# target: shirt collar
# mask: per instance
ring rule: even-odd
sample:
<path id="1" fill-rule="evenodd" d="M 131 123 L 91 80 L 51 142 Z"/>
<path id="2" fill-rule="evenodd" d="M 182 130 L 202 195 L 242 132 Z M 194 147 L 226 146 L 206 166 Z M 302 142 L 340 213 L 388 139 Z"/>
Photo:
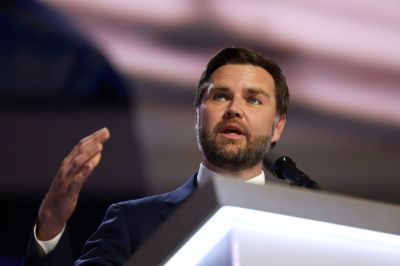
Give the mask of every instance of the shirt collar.
<path id="1" fill-rule="evenodd" d="M 221 175 L 209 169 L 202 163 L 201 162 L 200 167 L 197 176 L 197 183 L 200 187 L 206 183 L 206 181 L 212 177 L 223 177 L 223 175 Z M 247 183 L 257 184 L 261 185 L 260 184 L 264 185 L 265 183 L 265 176 L 263 170 L 262 172 L 262 169 L 260 174 L 252 178 L 245 181 Z"/>

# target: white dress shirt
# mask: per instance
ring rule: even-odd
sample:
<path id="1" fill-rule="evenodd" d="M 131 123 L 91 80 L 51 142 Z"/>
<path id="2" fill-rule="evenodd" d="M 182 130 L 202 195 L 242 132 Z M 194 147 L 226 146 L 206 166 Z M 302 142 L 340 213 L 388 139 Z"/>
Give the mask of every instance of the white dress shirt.
<path id="1" fill-rule="evenodd" d="M 61 232 L 58 234 L 53 238 L 47 241 L 42 241 L 37 238 L 36 231 L 36 227 L 37 225 L 35 223 L 34 230 L 34 236 L 37 248 L 38 248 L 39 254 L 40 256 L 47 254 L 53 250 L 56 246 L 61 238 L 62 235 L 65 229 L 65 223 Z"/>
<path id="2" fill-rule="evenodd" d="M 223 175 L 221 175 L 209 169 L 202 163 L 201 162 L 197 177 L 197 183 L 200 187 L 205 184 L 206 181 L 212 177 L 223 177 Z M 262 172 L 262 169 L 260 174 L 252 178 L 245 181 L 247 183 L 249 183 L 263 185 L 265 184 L 265 176 L 263 170 Z"/>

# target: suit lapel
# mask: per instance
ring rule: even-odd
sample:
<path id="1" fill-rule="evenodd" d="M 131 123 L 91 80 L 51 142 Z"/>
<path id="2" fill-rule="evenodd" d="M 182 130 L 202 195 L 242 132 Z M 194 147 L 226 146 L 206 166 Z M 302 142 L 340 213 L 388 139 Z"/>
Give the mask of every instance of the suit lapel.
<path id="1" fill-rule="evenodd" d="M 197 173 L 196 173 L 184 184 L 180 187 L 173 191 L 167 194 L 164 200 L 165 206 L 160 212 L 161 219 L 164 221 L 167 217 L 168 218 L 171 213 L 183 202 L 193 193 L 197 186 Z"/>

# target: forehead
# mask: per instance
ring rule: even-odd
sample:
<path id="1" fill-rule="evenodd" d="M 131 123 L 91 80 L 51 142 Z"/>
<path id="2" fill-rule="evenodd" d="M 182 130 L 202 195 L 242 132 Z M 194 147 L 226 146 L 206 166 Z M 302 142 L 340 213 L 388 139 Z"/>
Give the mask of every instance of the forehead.
<path id="1" fill-rule="evenodd" d="M 210 82 L 213 86 L 244 87 L 256 87 L 264 89 L 268 91 L 274 91 L 274 81 L 271 75 L 264 69 L 258 66 L 248 65 L 243 65 L 229 64 L 220 67 L 214 71 L 214 72 L 210 77 Z"/>

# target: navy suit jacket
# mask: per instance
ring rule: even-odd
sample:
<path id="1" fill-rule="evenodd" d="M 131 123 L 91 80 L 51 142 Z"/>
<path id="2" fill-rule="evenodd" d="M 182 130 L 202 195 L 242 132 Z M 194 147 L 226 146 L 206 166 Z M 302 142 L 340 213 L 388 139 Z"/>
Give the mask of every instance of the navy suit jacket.
<path id="1" fill-rule="evenodd" d="M 75 263 L 75 265 L 122 265 L 156 230 L 177 208 L 184 201 L 193 193 L 197 185 L 197 174 L 194 174 L 185 184 L 173 191 L 163 194 L 117 203 L 110 206 L 103 221 L 97 230 L 88 240 L 84 246 L 81 257 Z M 73 258 L 68 237 L 68 233 L 64 233 L 60 241 L 52 252 L 42 257 L 38 256 L 35 244 L 31 239 L 25 261 L 25 265 L 71 265 Z"/>

